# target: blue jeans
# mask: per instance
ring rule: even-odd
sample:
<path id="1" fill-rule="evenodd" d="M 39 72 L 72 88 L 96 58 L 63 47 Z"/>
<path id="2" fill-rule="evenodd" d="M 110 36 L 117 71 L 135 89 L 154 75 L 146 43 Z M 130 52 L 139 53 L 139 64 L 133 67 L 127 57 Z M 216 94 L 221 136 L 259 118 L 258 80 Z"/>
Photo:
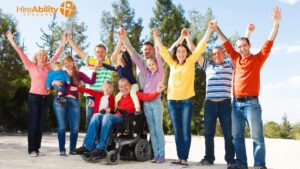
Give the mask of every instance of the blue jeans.
<path id="1" fill-rule="evenodd" d="M 226 99 L 226 100 L 218 102 L 210 101 L 211 100 L 206 100 L 205 104 L 204 119 L 204 125 L 205 147 L 205 159 L 211 162 L 215 161 L 214 150 L 214 139 L 215 135 L 216 125 L 217 118 L 219 118 L 219 122 L 220 122 L 224 137 L 225 143 L 225 159 L 227 163 L 233 163 L 235 162 L 234 158 L 235 154 L 234 147 L 232 142 L 231 117 L 231 101 L 230 99 Z"/>
<path id="2" fill-rule="evenodd" d="M 163 126 L 163 107 L 160 97 L 149 102 L 144 102 L 144 110 L 147 122 L 150 132 L 151 141 L 154 154 L 154 156 L 165 156 L 165 144 Z"/>
<path id="3" fill-rule="evenodd" d="M 105 149 L 107 141 L 111 132 L 112 126 L 114 124 L 118 124 L 123 122 L 123 116 L 117 116 L 113 114 L 105 114 L 97 113 L 93 115 L 88 127 L 88 129 L 86 135 L 84 139 L 84 147 L 88 149 L 88 150 L 92 150 L 96 148 L 101 149 Z M 100 134 L 100 141 L 96 146 L 95 141 Z M 98 133 L 99 131 L 99 135 Z"/>
<path id="4" fill-rule="evenodd" d="M 233 143 L 235 147 L 236 155 L 237 159 L 236 163 L 240 166 L 247 166 L 247 160 L 244 136 L 245 126 L 246 121 L 249 125 L 251 137 L 253 140 L 253 146 L 254 166 L 265 166 L 265 152 L 266 154 L 263 132 L 263 125 L 261 116 L 262 112 L 258 97 L 256 98 L 249 99 L 242 101 L 237 101 L 234 97 L 232 104 L 232 127 Z"/>
<path id="5" fill-rule="evenodd" d="M 34 151 L 39 151 L 41 144 L 43 128 L 45 121 L 46 115 L 48 111 L 49 105 L 49 99 L 50 101 L 49 95 L 41 95 L 29 93 L 28 100 L 28 108 L 29 114 L 28 119 L 29 117 L 28 128 L 28 153 L 30 153 Z"/>
<path id="6" fill-rule="evenodd" d="M 69 148 L 70 152 L 74 151 L 76 147 L 79 129 L 80 115 L 80 104 L 78 100 L 74 98 L 66 97 L 67 101 L 59 104 L 57 104 L 57 98 L 54 99 L 53 104 L 53 108 L 55 113 L 57 124 L 57 129 L 59 145 L 59 150 L 60 152 L 65 151 L 65 139 L 66 127 L 67 123 L 69 124 L 70 134 L 70 144 Z"/>
<path id="7" fill-rule="evenodd" d="M 91 96 L 87 96 L 86 99 L 86 129 L 88 129 L 89 123 L 93 115 L 93 110 L 94 108 L 88 105 L 89 103 L 89 101 L 93 101 L 95 100 L 94 97 Z"/>
<path id="8" fill-rule="evenodd" d="M 190 99 L 180 100 L 168 100 L 168 109 L 172 124 L 174 132 L 177 151 L 177 155 L 180 160 L 187 160 L 188 158 L 191 142 L 191 121 L 193 109 L 192 98 L 188 98 Z"/>

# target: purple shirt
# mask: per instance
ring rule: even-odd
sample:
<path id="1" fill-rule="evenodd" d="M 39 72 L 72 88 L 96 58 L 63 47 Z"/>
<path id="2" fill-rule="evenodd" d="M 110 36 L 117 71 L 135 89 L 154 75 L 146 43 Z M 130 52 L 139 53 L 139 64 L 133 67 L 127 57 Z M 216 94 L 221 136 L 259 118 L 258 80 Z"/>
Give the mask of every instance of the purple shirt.
<path id="1" fill-rule="evenodd" d="M 88 76 L 81 72 L 78 72 L 78 84 L 76 85 L 74 85 L 71 79 L 71 84 L 67 84 L 65 92 L 65 96 L 70 95 L 71 95 L 77 98 L 77 99 L 79 98 L 78 95 L 79 97 L 78 91 L 71 91 L 70 88 L 72 86 L 78 87 L 79 86 L 81 81 L 88 84 L 92 84 L 95 83 L 96 78 L 96 74 L 94 71 L 91 78 L 88 77 Z"/>
<path id="2" fill-rule="evenodd" d="M 156 56 L 157 66 L 158 68 L 156 72 L 152 73 L 146 66 L 142 60 L 142 58 L 141 57 L 137 55 L 131 56 L 132 61 L 137 65 L 140 70 L 141 73 L 145 80 L 144 86 L 143 87 L 144 91 L 142 92 L 146 93 L 150 93 L 154 91 L 156 91 L 157 85 L 158 83 L 163 81 L 165 73 L 164 72 L 163 64 L 162 59 L 159 53 L 160 52 L 156 52 Z"/>

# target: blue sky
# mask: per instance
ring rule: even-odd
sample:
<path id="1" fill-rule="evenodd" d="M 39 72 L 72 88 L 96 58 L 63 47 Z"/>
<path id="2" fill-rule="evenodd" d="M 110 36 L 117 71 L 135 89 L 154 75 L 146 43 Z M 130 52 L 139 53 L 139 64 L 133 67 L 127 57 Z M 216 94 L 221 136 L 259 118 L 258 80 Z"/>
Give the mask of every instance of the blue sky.
<path id="1" fill-rule="evenodd" d="M 300 12 L 300 4 L 299 0 L 250 0 L 243 1 L 237 0 L 228 0 L 224 1 L 214 0 L 173 0 L 174 4 L 181 4 L 185 11 L 185 15 L 188 16 L 188 11 L 195 9 L 204 14 L 208 7 L 212 8 L 215 17 L 220 27 L 226 35 L 230 35 L 236 32 L 242 35 L 244 34 L 247 24 L 251 22 L 256 24 L 256 29 L 251 38 L 252 48 L 253 53 L 258 51 L 270 32 L 273 22 L 270 16 L 271 9 L 275 5 L 282 7 L 282 19 L 278 35 L 271 53 L 261 72 L 261 85 L 260 100 L 263 111 L 263 120 L 280 122 L 284 112 L 292 123 L 300 122 L 300 55 L 300 24 L 299 20 Z M 45 30 L 52 17 L 42 16 L 24 16 L 16 11 L 16 6 L 22 6 L 31 7 L 37 5 L 49 5 L 57 7 L 65 0 L 0 0 L 1 7 L 5 13 L 9 13 L 14 16 L 18 23 L 18 28 L 21 33 L 21 37 L 24 41 L 27 51 L 28 56 L 32 56 L 38 48 L 35 43 L 40 41 L 41 32 L 40 27 Z M 91 0 L 87 1 L 81 0 L 73 0 L 77 7 L 79 15 L 79 21 L 83 21 L 88 25 L 87 34 L 90 45 L 86 52 L 92 55 L 94 46 L 99 43 L 100 35 L 100 18 L 103 10 L 112 10 L 111 6 L 112 0 Z M 130 0 L 130 6 L 135 9 L 136 17 L 142 17 L 144 27 L 143 36 L 148 35 L 149 31 L 148 25 L 151 17 L 153 16 L 152 11 L 155 6 L 155 0 L 149 0 L 145 1 L 139 0 Z M 58 21 L 66 21 L 65 17 L 58 15 Z"/>

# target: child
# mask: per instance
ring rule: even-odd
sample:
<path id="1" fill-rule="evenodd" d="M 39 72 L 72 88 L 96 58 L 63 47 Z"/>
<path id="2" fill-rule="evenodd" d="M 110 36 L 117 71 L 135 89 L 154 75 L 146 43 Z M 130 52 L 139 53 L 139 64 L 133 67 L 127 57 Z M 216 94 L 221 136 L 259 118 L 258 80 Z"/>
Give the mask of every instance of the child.
<path id="1" fill-rule="evenodd" d="M 87 93 L 91 95 L 95 98 L 93 113 L 100 113 L 104 114 L 108 113 L 112 113 L 114 112 L 115 104 L 115 99 L 113 95 L 112 95 L 114 88 L 114 86 L 112 82 L 110 81 L 105 81 L 102 86 L 102 91 L 96 91 L 82 87 L 78 87 L 77 89 L 79 92 L 83 92 Z M 74 86 L 73 89 L 75 88 Z"/>
<path id="2" fill-rule="evenodd" d="M 159 97 L 150 101 L 144 101 L 144 104 L 143 104 L 147 122 L 150 132 L 151 142 L 153 149 L 154 157 L 151 161 L 152 163 L 156 163 L 160 164 L 165 162 L 165 144 L 163 128 L 163 107 L 161 97 Z M 125 30 L 121 30 L 121 35 L 124 40 L 124 44 L 131 56 L 133 62 L 136 64 L 145 80 L 143 88 L 145 93 L 149 93 L 154 90 L 156 86 L 161 85 L 165 75 L 163 66 L 163 62 L 161 57 L 158 51 L 156 51 L 155 59 L 151 57 L 146 60 L 146 66 L 139 55 L 131 45 L 126 33 Z"/>
<path id="3" fill-rule="evenodd" d="M 62 70 L 62 68 L 61 63 L 57 61 L 52 64 L 52 70 L 47 72 L 49 73 L 48 74 L 46 82 L 46 86 L 47 90 L 50 90 L 52 82 L 55 81 L 60 81 L 63 83 L 60 85 L 54 85 L 54 88 L 57 92 L 57 101 L 60 102 L 65 102 L 66 100 L 64 97 L 65 87 L 65 83 L 70 84 L 71 80 L 70 78 L 64 70 Z"/>
<path id="4" fill-rule="evenodd" d="M 132 62 L 129 53 L 126 51 L 121 51 L 123 52 L 118 55 L 117 63 L 116 67 L 103 63 L 103 66 L 108 69 L 110 70 L 117 71 L 119 76 L 119 78 L 126 78 L 131 84 L 131 88 L 130 95 L 133 100 L 136 112 L 136 114 L 139 114 L 140 112 L 140 104 L 138 98 L 136 94 L 139 90 L 139 88 L 136 80 L 133 74 L 132 66 Z M 117 104 L 120 99 L 121 99 L 122 95 L 122 94 L 120 91 L 116 96 L 117 97 L 115 99 Z"/>

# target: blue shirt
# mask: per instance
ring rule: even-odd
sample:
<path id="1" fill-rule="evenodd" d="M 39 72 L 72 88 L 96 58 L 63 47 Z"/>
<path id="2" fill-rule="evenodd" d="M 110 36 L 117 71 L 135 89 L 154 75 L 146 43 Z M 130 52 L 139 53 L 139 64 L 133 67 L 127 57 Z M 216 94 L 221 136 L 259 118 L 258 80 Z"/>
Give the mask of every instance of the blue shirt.
<path id="1" fill-rule="evenodd" d="M 117 71 L 119 76 L 119 78 L 124 78 L 128 79 L 128 81 L 132 84 L 136 84 L 137 82 L 134 76 L 132 66 L 132 61 L 128 52 L 123 52 L 122 56 L 125 62 L 126 62 L 126 66 L 124 67 L 120 66 L 116 67 L 116 68 L 110 65 L 103 63 L 103 67 L 107 68 L 108 69 L 113 71 Z"/>
<path id="2" fill-rule="evenodd" d="M 206 75 L 206 100 L 215 99 L 226 99 L 231 98 L 231 89 L 233 74 L 233 65 L 231 60 L 229 60 L 225 59 L 223 63 L 224 64 L 216 64 L 213 62 L 205 59 L 203 66 L 204 71 L 205 69 Z"/>
<path id="3" fill-rule="evenodd" d="M 71 82 L 71 80 L 67 73 L 63 70 L 56 70 L 58 71 L 50 70 L 52 71 L 48 71 L 48 74 L 46 82 L 46 88 L 50 88 L 51 86 L 51 84 L 54 80 L 61 81 L 64 83 L 69 82 Z"/>

